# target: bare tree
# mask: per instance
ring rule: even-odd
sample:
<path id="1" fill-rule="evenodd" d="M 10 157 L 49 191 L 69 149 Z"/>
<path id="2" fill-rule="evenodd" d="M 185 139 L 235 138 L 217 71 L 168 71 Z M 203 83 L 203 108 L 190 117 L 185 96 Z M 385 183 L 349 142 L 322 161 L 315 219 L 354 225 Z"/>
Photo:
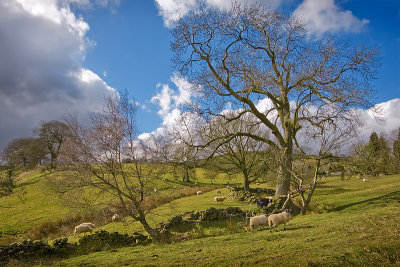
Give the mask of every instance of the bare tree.
<path id="1" fill-rule="evenodd" d="M 261 143 L 247 136 L 239 136 L 235 133 L 242 132 L 252 133 L 265 138 L 269 138 L 269 131 L 258 124 L 253 122 L 249 116 L 243 116 L 239 119 L 227 124 L 224 119 L 217 117 L 210 121 L 205 127 L 203 133 L 204 147 L 209 150 L 209 157 L 210 165 L 217 169 L 229 174 L 236 174 L 240 173 L 243 177 L 243 186 L 246 191 L 250 190 L 250 184 L 265 178 L 267 173 L 273 168 L 272 163 L 274 156 L 274 152 L 269 147 L 267 143 Z M 230 112 L 232 118 L 235 112 Z M 225 142 L 220 142 L 221 136 Z"/>
<path id="2" fill-rule="evenodd" d="M 42 122 L 40 127 L 33 131 L 38 135 L 40 140 L 41 140 L 42 144 L 46 151 L 50 156 L 50 169 L 53 170 L 57 167 L 57 158 L 60 152 L 62 146 L 66 139 L 68 135 L 68 128 L 66 124 L 60 121 L 54 120 L 47 122 Z"/>
<path id="3" fill-rule="evenodd" d="M 277 181 L 276 196 L 289 193 L 294 147 L 299 146 L 297 137 L 304 124 L 308 123 L 316 128 L 321 128 L 324 122 L 329 121 L 333 123 L 342 116 L 349 116 L 348 110 L 354 107 L 370 107 L 369 99 L 372 93 L 369 81 L 374 77 L 379 61 L 376 50 L 362 45 L 354 46 L 340 42 L 331 37 L 313 41 L 309 38 L 304 26 L 298 19 L 286 16 L 261 6 L 235 3 L 228 11 L 210 8 L 204 8 L 192 13 L 178 21 L 173 31 L 174 39 L 172 47 L 176 54 L 175 63 L 178 70 L 201 89 L 204 97 L 198 99 L 197 106 L 203 115 L 217 115 L 225 118 L 228 123 L 240 118 L 245 114 L 253 114 L 257 120 L 271 131 L 272 137 L 268 138 L 249 132 L 237 132 L 237 136 L 246 136 L 267 144 L 278 152 L 280 171 Z M 228 102 L 239 111 L 237 116 L 226 118 L 220 112 Z"/>
<path id="4" fill-rule="evenodd" d="M 94 114 L 87 125 L 80 124 L 74 116 L 70 115 L 64 119 L 70 130 L 71 139 L 74 149 L 69 150 L 73 171 L 67 184 L 70 190 L 89 187 L 100 195 L 106 195 L 119 203 L 125 214 L 140 222 L 152 238 L 159 240 L 159 231 L 151 227 L 146 219 L 146 210 L 142 207 L 146 196 L 153 192 L 153 188 L 149 188 L 152 180 L 160 176 L 156 168 L 147 166 L 142 160 L 148 152 L 142 147 L 138 150 L 137 130 L 135 126 L 135 106 L 126 93 L 120 95 L 116 94 L 105 98 L 103 110 Z M 124 163 L 126 159 L 130 159 L 130 164 Z"/>
<path id="5" fill-rule="evenodd" d="M 351 140 L 355 137 L 357 131 L 356 126 L 350 120 L 341 120 L 337 125 L 328 121 L 320 125 L 320 129 L 316 131 L 315 127 L 306 126 L 302 137 L 308 140 L 308 153 L 302 150 L 299 159 L 295 162 L 298 164 L 307 162 L 308 163 L 312 162 L 314 167 L 311 177 L 308 177 L 301 172 L 301 168 L 295 168 L 298 170 L 290 170 L 295 179 L 292 182 L 294 190 L 288 194 L 290 199 L 299 195 L 301 198 L 301 214 L 305 214 L 314 193 L 320 181 L 333 170 L 332 166 L 334 165 L 341 164 L 342 156 L 349 153 L 346 149 Z"/>
<path id="6" fill-rule="evenodd" d="M 39 164 L 44 157 L 46 153 L 42 147 L 40 139 L 31 137 L 26 138 L 21 138 L 12 140 L 3 150 L 1 154 L 2 161 L 4 161 L 4 164 L 10 167 L 25 167 L 32 168 Z"/>

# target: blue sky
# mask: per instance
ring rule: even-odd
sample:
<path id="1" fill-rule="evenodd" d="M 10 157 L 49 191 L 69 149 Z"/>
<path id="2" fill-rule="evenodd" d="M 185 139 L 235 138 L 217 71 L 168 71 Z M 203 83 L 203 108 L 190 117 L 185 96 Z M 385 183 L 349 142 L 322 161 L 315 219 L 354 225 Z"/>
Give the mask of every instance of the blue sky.
<path id="1" fill-rule="evenodd" d="M 173 123 L 172 118 L 179 116 L 183 101 L 191 98 L 185 78 L 175 75 L 171 60 L 173 55 L 170 49 L 171 36 L 170 31 L 174 20 L 196 8 L 200 2 L 220 8 L 226 8 L 230 1 L 212 0 L 1 0 L 0 5 L 0 116 L 0 148 L 15 138 L 31 136 L 33 128 L 38 126 L 40 122 L 59 118 L 68 111 L 81 114 L 100 109 L 103 96 L 115 90 L 127 90 L 138 102 L 137 124 L 142 133 L 148 133 Z M 400 126 L 400 75 L 400 0 L 265 0 L 271 7 L 302 16 L 314 38 L 328 34 L 358 42 L 363 42 L 377 47 L 381 50 L 382 64 L 374 85 L 377 92 L 374 103 L 381 103 L 388 122 L 386 126 L 375 124 L 368 113 L 363 114 L 369 122 L 367 126 L 371 130 L 378 129 L 388 134 Z"/>
<path id="2" fill-rule="evenodd" d="M 96 46 L 87 55 L 84 66 L 101 75 L 106 70 L 107 76 L 102 78 L 111 86 L 120 89 L 127 88 L 139 102 L 146 105 L 151 111 L 140 110 L 138 115 L 147 118 L 140 122 L 140 129 L 145 132 L 151 131 L 161 123 L 161 119 L 156 113 L 157 106 L 151 104 L 149 100 L 155 95 L 157 83 L 170 83 L 169 79 L 174 71 L 170 61 L 173 55 L 170 50 L 171 35 L 169 29 L 165 25 L 156 2 L 152 1 L 122 1 L 116 10 L 99 9 L 82 14 L 91 27 L 87 36 L 92 40 L 96 40 Z M 368 20 L 365 26 L 357 32 L 334 32 L 334 34 L 360 42 L 364 42 L 379 48 L 382 56 L 382 65 L 379 71 L 378 78 L 374 83 L 377 93 L 374 102 L 379 103 L 400 97 L 400 1 L 394 0 L 350 0 L 348 1 L 335 1 L 337 7 L 344 11 L 351 12 L 356 18 Z M 286 5 L 282 4 L 280 8 L 295 9 L 302 1 L 289 1 Z"/>

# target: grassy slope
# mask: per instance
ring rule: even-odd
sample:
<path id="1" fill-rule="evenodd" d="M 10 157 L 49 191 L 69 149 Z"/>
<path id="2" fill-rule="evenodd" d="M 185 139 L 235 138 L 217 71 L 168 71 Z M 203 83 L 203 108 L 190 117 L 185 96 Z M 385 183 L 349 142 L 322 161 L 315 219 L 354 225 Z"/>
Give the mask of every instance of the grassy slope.
<path id="1" fill-rule="evenodd" d="M 38 170 L 22 173 L 18 179 L 18 186 L 12 196 L 0 198 L 0 244 L 6 244 L 24 239 L 24 235 L 29 229 L 46 221 L 55 221 L 64 217 L 68 214 L 73 213 L 73 211 L 63 206 L 57 196 L 48 186 L 47 179 L 52 179 L 52 175 Z M 150 216 L 150 222 L 154 225 L 161 220 L 166 219 L 173 214 L 186 211 L 191 208 L 196 210 L 186 203 L 192 200 L 189 198 L 182 203 L 178 202 L 174 202 L 169 205 L 168 211 L 154 212 Z M 110 224 L 103 229 L 131 233 L 134 231 L 142 230 L 140 224 L 135 223 L 129 223 L 128 228 L 126 225 Z M 172 176 L 166 181 L 156 180 L 152 186 L 159 189 L 167 189 L 172 190 L 173 186 L 183 187 Z M 236 177 L 230 178 L 226 175 L 220 174 L 213 180 L 214 184 L 237 183 L 241 181 Z M 196 182 L 200 185 L 208 185 L 210 180 L 202 169 L 196 169 Z M 206 208 L 212 205 L 212 201 L 208 205 L 206 200 L 206 204 L 197 206 L 200 209 Z M 200 198 L 209 198 L 212 200 L 212 196 L 200 196 Z M 71 236 L 70 240 L 74 241 L 77 239 Z"/>
<path id="2" fill-rule="evenodd" d="M 64 260 L 54 264 L 61 266 L 92 266 L 183 265 L 251 265 L 257 264 L 264 265 L 268 263 L 283 266 L 328 265 L 361 265 L 365 266 L 378 265 L 400 264 L 400 175 L 380 177 L 369 180 L 368 184 L 355 179 L 343 182 L 335 178 L 326 179 L 317 191 L 314 199 L 319 209 L 326 212 L 295 217 L 289 224 L 287 231 L 274 233 L 264 230 L 251 233 L 243 232 L 234 234 L 198 239 L 178 243 L 121 248 L 116 252 L 106 251 Z M 211 194 L 211 193 L 178 200 L 176 212 L 205 208 Z M 165 206 L 159 207 L 160 211 L 169 209 Z"/>
<path id="3" fill-rule="evenodd" d="M 6 238 L 11 235 L 17 237 L 22 235 L 33 226 L 50 219 L 55 220 L 59 218 L 63 218 L 70 211 L 60 204 L 55 194 L 52 194 L 48 187 L 46 185 L 46 174 L 36 169 L 35 171 L 27 172 L 20 176 L 18 180 L 18 186 L 14 195 L 7 197 L 0 198 L 0 240 L 2 236 Z"/>

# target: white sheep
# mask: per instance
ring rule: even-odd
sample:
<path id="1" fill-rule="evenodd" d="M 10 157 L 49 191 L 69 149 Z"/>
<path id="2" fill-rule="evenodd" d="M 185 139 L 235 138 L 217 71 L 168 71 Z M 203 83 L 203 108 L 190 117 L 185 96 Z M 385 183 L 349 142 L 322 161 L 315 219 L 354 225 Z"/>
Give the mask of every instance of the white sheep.
<path id="1" fill-rule="evenodd" d="M 86 223 L 81 223 L 81 225 L 87 225 L 94 229 L 95 228 L 95 224 L 88 222 L 84 222 Z"/>
<path id="2" fill-rule="evenodd" d="M 277 214 L 273 214 L 269 215 L 268 219 L 268 223 L 270 230 L 271 233 L 272 231 L 272 226 L 274 227 L 275 231 L 277 231 L 276 228 L 279 224 L 283 224 L 284 226 L 284 230 L 286 230 L 285 225 L 288 221 L 292 219 L 291 215 L 290 214 L 290 210 L 286 210 L 282 212 Z"/>
<path id="3" fill-rule="evenodd" d="M 201 191 L 196 191 L 198 192 L 195 194 L 199 195 L 204 193 Z"/>
<path id="4" fill-rule="evenodd" d="M 368 179 L 367 178 L 363 178 L 363 182 L 368 182 Z"/>
<path id="5" fill-rule="evenodd" d="M 221 194 L 221 190 L 218 189 L 216 192 L 216 193 Z"/>
<path id="6" fill-rule="evenodd" d="M 79 233 L 85 233 L 90 232 L 90 234 L 93 230 L 94 229 L 90 226 L 92 225 L 86 224 L 79 224 L 81 225 L 77 225 L 74 229 L 74 235 L 78 234 L 78 238 L 79 237 Z"/>
<path id="7" fill-rule="evenodd" d="M 267 216 L 265 215 L 258 215 L 260 216 L 255 216 L 250 218 L 249 227 L 250 225 L 250 231 L 252 231 L 260 226 L 268 224 L 267 223 Z"/>
<path id="8" fill-rule="evenodd" d="M 214 202 L 223 202 L 226 198 L 226 196 L 215 196 L 214 198 Z"/>
<path id="9" fill-rule="evenodd" d="M 117 214 L 114 214 L 111 219 L 112 219 L 112 222 L 115 222 L 119 220 L 120 218 L 121 217 Z"/>

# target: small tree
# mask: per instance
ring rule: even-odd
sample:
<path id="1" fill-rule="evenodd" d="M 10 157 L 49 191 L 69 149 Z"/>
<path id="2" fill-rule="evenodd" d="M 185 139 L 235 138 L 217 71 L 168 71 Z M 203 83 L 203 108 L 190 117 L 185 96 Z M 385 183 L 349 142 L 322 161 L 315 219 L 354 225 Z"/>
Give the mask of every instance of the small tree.
<path id="1" fill-rule="evenodd" d="M 36 138 L 28 137 L 30 138 L 21 138 L 12 140 L 2 151 L 2 159 L 7 166 L 20 167 L 25 167 L 32 168 L 39 164 L 44 157 L 46 153 L 41 145 L 40 139 Z"/>
<path id="2" fill-rule="evenodd" d="M 235 134 L 239 132 L 252 133 L 265 138 L 269 138 L 269 131 L 254 122 L 250 116 L 245 116 L 240 119 L 235 120 L 230 123 L 226 123 L 225 119 L 218 117 L 213 118 L 206 126 L 203 132 L 203 145 L 210 155 L 208 158 L 210 161 L 210 165 L 219 170 L 232 175 L 240 173 L 243 177 L 243 182 L 244 190 L 249 191 L 251 184 L 266 177 L 271 168 L 271 163 L 274 157 L 274 151 L 265 143 L 253 139 L 245 135 L 241 136 Z M 231 117 L 234 117 L 234 112 L 231 112 Z"/>
<path id="3" fill-rule="evenodd" d="M 356 134 L 356 129 L 352 121 L 342 120 L 339 127 L 334 124 L 332 124 L 328 121 L 321 125 L 319 131 L 317 131 L 313 128 L 308 128 L 304 137 L 309 140 L 310 148 L 313 152 L 307 154 L 303 150 L 302 153 L 304 155 L 303 159 L 308 162 L 314 161 L 314 170 L 312 176 L 308 179 L 302 175 L 302 173 L 291 171 L 295 179 L 292 184 L 295 189 L 287 195 L 289 199 L 299 195 L 301 198 L 301 214 L 305 214 L 314 193 L 320 181 L 331 169 L 332 165 L 341 161 L 340 153 L 347 153 L 347 151 L 342 151 Z"/>
<path id="4" fill-rule="evenodd" d="M 45 150 L 50 156 L 50 169 L 53 170 L 57 167 L 57 158 L 60 152 L 62 146 L 66 139 L 68 135 L 68 128 L 66 124 L 60 121 L 54 120 L 47 122 L 42 122 L 40 128 L 33 130 L 39 137 Z"/>
<path id="5" fill-rule="evenodd" d="M 135 124 L 135 105 L 129 98 L 126 92 L 120 95 L 116 94 L 105 98 L 103 110 L 94 114 L 87 125 L 80 124 L 74 116 L 70 115 L 64 119 L 70 130 L 71 142 L 75 148 L 70 150 L 70 158 L 73 162 L 70 176 L 66 184 L 70 190 L 87 187 L 100 195 L 104 195 L 119 203 L 125 214 L 140 222 L 152 238 L 159 240 L 159 231 L 151 227 L 147 221 L 146 216 L 147 211 L 143 207 L 144 200 L 154 189 L 149 187 L 153 179 L 161 177 L 154 166 L 148 166 L 142 162 L 142 158 L 148 157 L 149 150 L 145 150 L 145 147 L 138 148 L 137 131 Z M 127 164 L 123 163 L 128 158 L 133 163 Z"/>

